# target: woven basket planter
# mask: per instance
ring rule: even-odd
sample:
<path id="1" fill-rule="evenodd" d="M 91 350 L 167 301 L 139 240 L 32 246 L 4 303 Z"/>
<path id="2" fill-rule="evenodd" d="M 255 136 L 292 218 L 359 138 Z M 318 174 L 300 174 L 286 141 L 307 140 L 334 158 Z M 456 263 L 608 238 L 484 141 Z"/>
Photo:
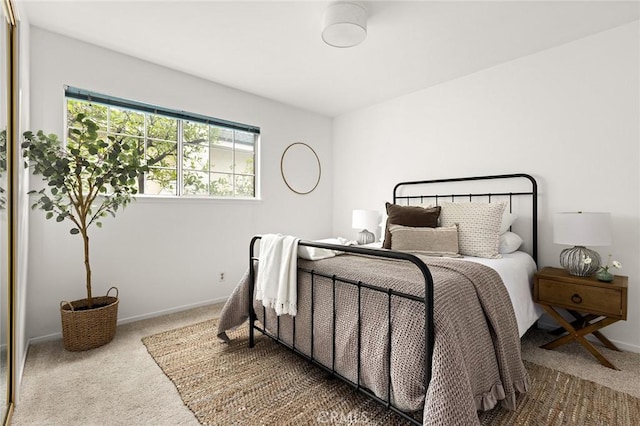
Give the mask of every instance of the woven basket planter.
<path id="1" fill-rule="evenodd" d="M 93 297 L 93 305 L 98 308 L 86 309 L 88 302 L 87 298 L 69 302 L 62 301 L 60 307 L 64 348 L 69 351 L 83 351 L 93 349 L 104 345 L 113 340 L 116 332 L 118 302 L 118 288 L 112 287 L 107 292 L 107 296 Z M 114 288 L 116 292 L 115 297 L 108 295 Z"/>

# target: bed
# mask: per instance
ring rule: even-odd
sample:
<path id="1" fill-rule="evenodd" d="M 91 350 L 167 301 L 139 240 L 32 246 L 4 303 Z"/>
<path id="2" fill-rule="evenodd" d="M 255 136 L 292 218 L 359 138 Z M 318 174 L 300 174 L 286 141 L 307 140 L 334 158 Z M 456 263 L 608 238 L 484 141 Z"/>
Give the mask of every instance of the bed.
<path id="1" fill-rule="evenodd" d="M 295 317 L 277 315 L 254 300 L 257 236 L 250 243 L 250 267 L 223 309 L 219 325 L 220 338 L 249 318 L 249 344 L 253 347 L 256 330 L 282 344 L 400 415 L 413 424 L 478 424 L 477 410 L 491 409 L 499 403 L 509 409 L 515 409 L 517 395 L 528 390 L 528 377 L 521 360 L 519 338 L 541 315 L 531 300 L 531 277 L 536 270 L 537 244 L 537 184 L 531 176 L 524 174 L 503 175 L 404 182 L 393 187 L 393 206 L 405 206 L 409 209 L 437 209 L 444 205 L 449 212 L 479 208 L 494 209 L 498 205 L 519 219 L 512 224 L 523 237 L 522 251 L 499 255 L 494 259 L 466 256 L 458 258 L 411 251 L 402 251 L 301 241 L 298 245 L 337 252 L 342 255 L 314 261 L 298 260 L 298 311 Z M 410 228 L 397 226 L 392 231 L 399 245 L 402 233 Z M 448 214 L 438 228 L 446 232 L 446 222 L 456 218 Z M 465 219 L 457 216 L 456 229 L 461 233 Z M 464 191 L 447 189 L 452 185 L 473 189 Z M 421 233 L 440 231 L 413 228 Z"/>

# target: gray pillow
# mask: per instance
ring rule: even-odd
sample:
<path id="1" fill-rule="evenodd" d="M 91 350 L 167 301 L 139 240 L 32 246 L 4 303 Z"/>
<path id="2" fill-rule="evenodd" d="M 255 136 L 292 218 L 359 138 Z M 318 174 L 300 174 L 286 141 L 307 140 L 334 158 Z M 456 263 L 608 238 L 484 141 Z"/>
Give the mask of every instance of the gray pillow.
<path id="1" fill-rule="evenodd" d="M 457 226 L 432 228 L 426 227 L 407 227 L 399 225 L 390 225 L 389 229 L 392 235 L 392 249 L 400 251 L 414 251 L 425 252 L 431 254 L 446 255 L 450 256 L 458 254 L 458 235 Z"/>

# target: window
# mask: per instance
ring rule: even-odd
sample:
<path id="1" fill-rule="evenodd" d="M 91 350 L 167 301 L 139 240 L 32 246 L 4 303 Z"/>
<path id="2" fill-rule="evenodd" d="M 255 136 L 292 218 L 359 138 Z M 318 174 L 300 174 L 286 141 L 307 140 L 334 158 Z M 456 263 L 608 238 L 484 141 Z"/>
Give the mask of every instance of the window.
<path id="1" fill-rule="evenodd" d="M 256 198 L 256 151 L 260 130 L 256 127 L 116 98 L 66 86 L 65 91 L 67 107 L 67 133 L 76 114 L 82 112 L 96 121 L 104 138 L 111 137 L 124 140 L 130 145 L 137 147 L 137 151 L 150 170 L 138 178 L 139 194 L 185 196 L 206 196 L 232 198 Z"/>

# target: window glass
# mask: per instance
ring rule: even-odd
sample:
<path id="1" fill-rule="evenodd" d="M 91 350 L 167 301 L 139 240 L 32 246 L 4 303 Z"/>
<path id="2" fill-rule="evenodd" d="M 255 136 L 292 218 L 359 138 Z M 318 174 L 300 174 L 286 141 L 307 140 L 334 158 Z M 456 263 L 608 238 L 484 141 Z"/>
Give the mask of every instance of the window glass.
<path id="1" fill-rule="evenodd" d="M 114 138 L 124 141 L 135 149 L 128 155 L 140 155 L 150 171 L 138 178 L 138 189 L 140 194 L 153 195 L 234 197 L 253 198 L 256 193 L 255 159 L 258 134 L 250 132 L 207 123 L 201 116 L 195 117 L 182 112 L 173 116 L 150 112 L 150 108 L 137 110 L 133 101 L 131 108 L 123 107 L 120 99 L 117 106 L 67 97 L 67 127 L 71 126 L 75 115 L 84 113 L 98 123 L 100 138 Z M 210 119 L 219 124 L 220 120 Z"/>
<path id="2" fill-rule="evenodd" d="M 144 137 L 145 118 L 144 114 L 128 110 L 109 108 L 108 120 L 108 130 L 110 134 Z M 98 123 L 101 129 L 104 127 Z"/>

